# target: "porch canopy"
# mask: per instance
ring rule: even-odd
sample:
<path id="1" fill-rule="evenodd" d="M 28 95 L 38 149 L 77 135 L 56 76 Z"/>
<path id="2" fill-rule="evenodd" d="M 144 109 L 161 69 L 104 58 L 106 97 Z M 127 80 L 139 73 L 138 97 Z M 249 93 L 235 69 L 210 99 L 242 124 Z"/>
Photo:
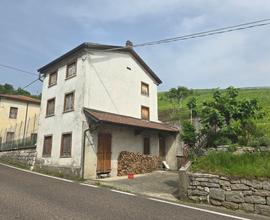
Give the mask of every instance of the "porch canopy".
<path id="1" fill-rule="evenodd" d="M 125 126 L 129 126 L 140 129 L 140 128 L 161 131 L 171 133 L 178 133 L 179 129 L 170 125 L 169 124 L 150 121 L 145 120 L 127 116 L 111 113 L 101 111 L 92 109 L 84 108 L 85 116 L 96 123 L 105 123 L 121 125 Z"/>

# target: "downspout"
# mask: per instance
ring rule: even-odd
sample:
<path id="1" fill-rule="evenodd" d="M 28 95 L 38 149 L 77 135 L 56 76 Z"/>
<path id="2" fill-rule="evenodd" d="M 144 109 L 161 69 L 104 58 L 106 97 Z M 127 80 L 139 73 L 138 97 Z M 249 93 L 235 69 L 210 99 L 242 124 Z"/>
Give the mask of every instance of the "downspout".
<path id="1" fill-rule="evenodd" d="M 84 177 L 84 173 L 85 157 L 85 148 L 86 140 L 85 142 L 86 137 L 86 133 L 89 131 L 90 133 L 96 130 L 97 129 L 99 124 L 98 124 L 92 128 L 89 128 L 84 131 L 83 140 L 83 150 L 82 154 L 81 167 L 81 176 L 82 180 Z"/>
<path id="2" fill-rule="evenodd" d="M 27 122 L 28 112 L 28 108 L 29 104 L 27 101 L 26 111 L 25 118 L 24 128 L 23 139 L 23 143 L 25 143 L 26 128 Z"/>

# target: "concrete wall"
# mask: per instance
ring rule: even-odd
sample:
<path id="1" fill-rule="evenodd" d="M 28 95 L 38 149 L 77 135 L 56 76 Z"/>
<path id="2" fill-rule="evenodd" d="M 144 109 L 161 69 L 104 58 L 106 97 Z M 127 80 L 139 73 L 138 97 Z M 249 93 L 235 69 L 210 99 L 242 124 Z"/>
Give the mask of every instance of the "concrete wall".
<path id="1" fill-rule="evenodd" d="M 10 151 L 0 152 L 0 161 L 3 160 L 1 161 L 7 162 L 13 164 L 11 163 L 18 165 L 23 165 L 29 167 L 30 167 L 34 164 L 36 156 L 36 149 L 34 148 L 29 148 L 31 149 L 26 149 L 16 150 Z"/>
<path id="2" fill-rule="evenodd" d="M 151 77 L 134 59 L 130 54 L 126 53 L 94 52 L 88 54 L 86 82 L 86 94 L 84 101 L 84 106 L 86 107 L 118 114 L 141 118 L 141 105 L 146 106 L 150 108 L 150 121 L 158 121 L 157 96 L 157 86 L 155 82 Z M 141 94 L 141 82 L 149 83 L 149 97 Z M 127 69 L 128 66 L 131 70 Z"/>

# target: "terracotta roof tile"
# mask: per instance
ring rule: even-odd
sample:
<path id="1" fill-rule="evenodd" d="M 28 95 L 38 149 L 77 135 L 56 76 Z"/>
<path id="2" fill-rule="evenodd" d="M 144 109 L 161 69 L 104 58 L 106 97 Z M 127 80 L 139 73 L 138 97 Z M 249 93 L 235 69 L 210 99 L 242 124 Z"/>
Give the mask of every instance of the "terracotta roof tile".
<path id="1" fill-rule="evenodd" d="M 40 104 L 41 101 L 38 99 L 32 98 L 27 96 L 19 95 L 14 95 L 4 94 L 0 94 L 0 98 L 4 98 L 14 100 L 25 102 L 29 102 L 37 104 Z"/>
<path id="2" fill-rule="evenodd" d="M 148 121 L 140 119 L 127 116 L 110 113 L 96 110 L 92 109 L 84 108 L 84 110 L 87 116 L 88 116 L 93 120 L 99 122 L 104 122 L 122 125 L 126 125 L 136 127 L 145 128 L 163 131 L 171 132 L 175 133 L 179 132 L 179 129 L 170 125 L 164 123 L 160 123 L 151 121 Z"/>

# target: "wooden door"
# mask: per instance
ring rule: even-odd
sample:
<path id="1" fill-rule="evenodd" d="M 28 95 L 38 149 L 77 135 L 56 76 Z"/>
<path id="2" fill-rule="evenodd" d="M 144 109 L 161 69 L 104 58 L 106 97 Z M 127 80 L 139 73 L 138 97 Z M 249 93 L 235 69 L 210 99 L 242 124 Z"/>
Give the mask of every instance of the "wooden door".
<path id="1" fill-rule="evenodd" d="M 109 173 L 111 170 L 111 134 L 104 133 L 100 133 L 99 135 L 98 133 L 98 143 L 97 162 L 97 173 Z"/>
<path id="2" fill-rule="evenodd" d="M 162 160 L 165 160 L 166 156 L 166 144 L 165 137 L 159 137 L 159 155 Z"/>

